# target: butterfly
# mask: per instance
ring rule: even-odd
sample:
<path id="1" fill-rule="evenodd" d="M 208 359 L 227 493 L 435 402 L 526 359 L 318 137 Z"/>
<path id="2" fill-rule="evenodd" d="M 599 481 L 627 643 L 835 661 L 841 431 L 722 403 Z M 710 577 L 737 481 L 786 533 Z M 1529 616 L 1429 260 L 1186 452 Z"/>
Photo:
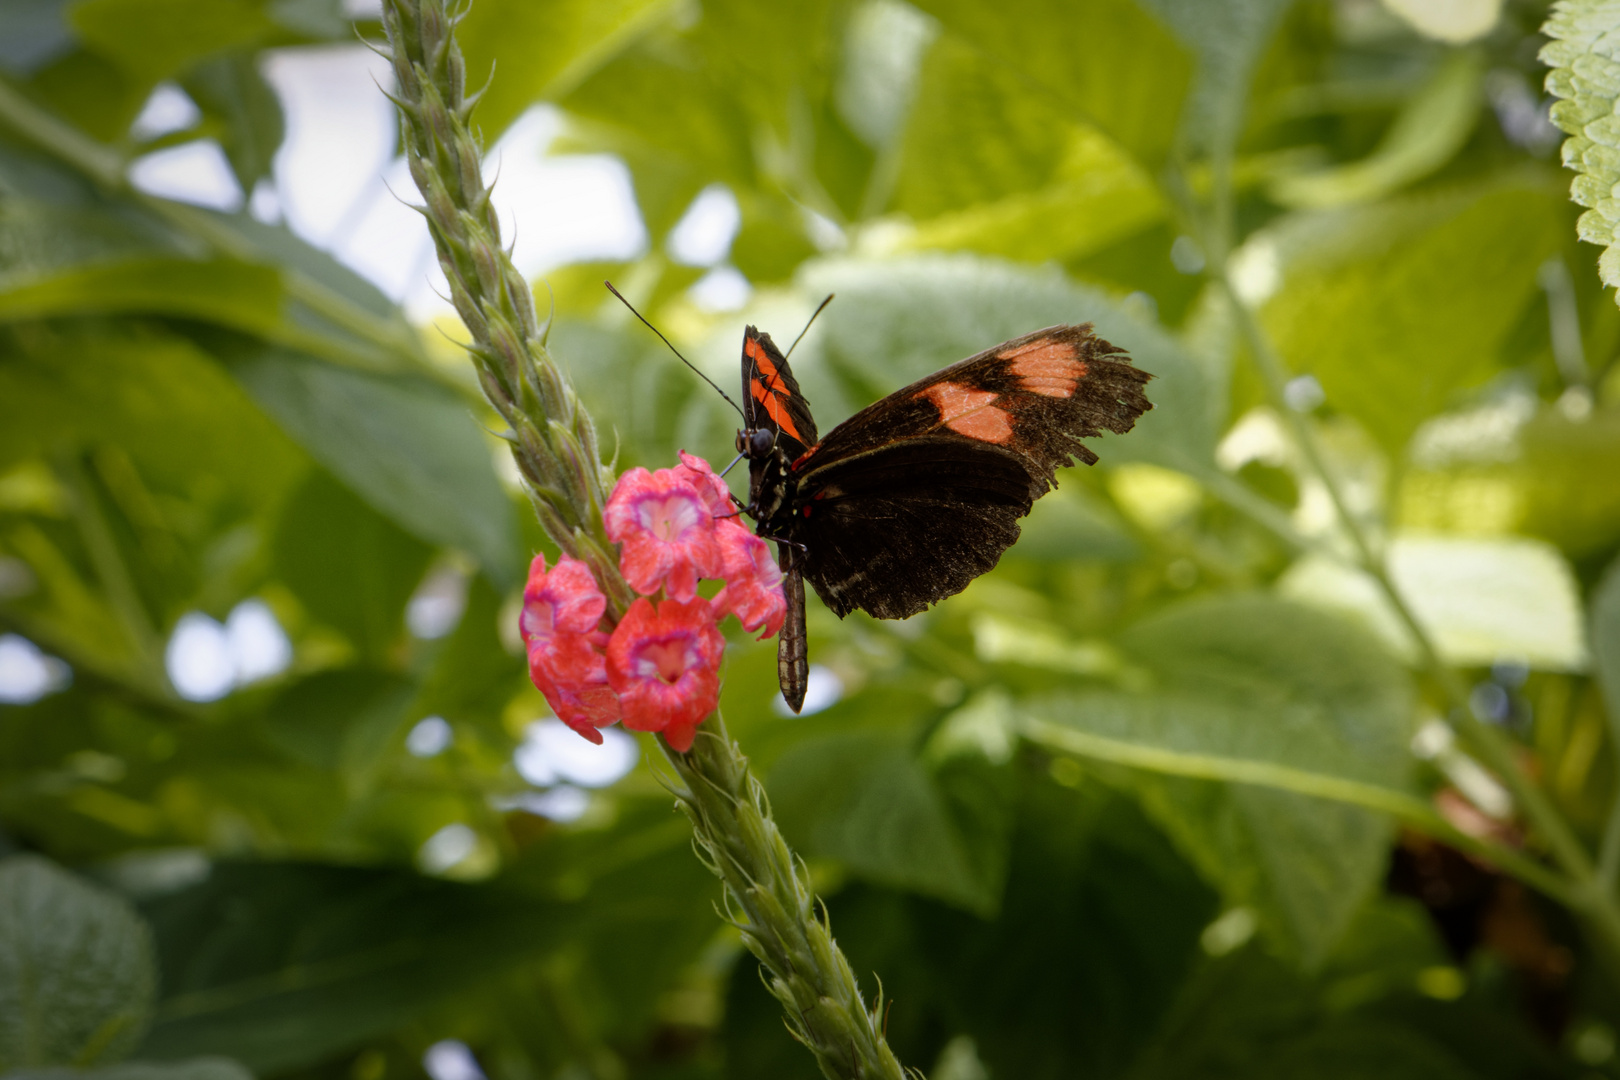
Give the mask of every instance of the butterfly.
<path id="1" fill-rule="evenodd" d="M 897 390 L 819 436 L 808 404 L 784 356 L 766 333 L 746 327 L 742 359 L 744 429 L 737 432 L 737 451 L 750 462 L 749 498 L 743 508 L 757 524 L 756 534 L 776 542 L 788 607 L 778 646 L 778 677 L 784 700 L 795 713 L 802 707 L 809 679 L 804 581 L 840 619 L 858 608 L 881 619 L 904 619 L 959 591 L 992 568 L 1021 534 L 1018 522 L 1055 483 L 1055 471 L 1075 459 L 1091 465 L 1098 457 L 1079 440 L 1107 431 L 1126 433 L 1151 405 L 1142 390 L 1151 376 L 1086 324 L 1052 326 L 995 346 Z"/>

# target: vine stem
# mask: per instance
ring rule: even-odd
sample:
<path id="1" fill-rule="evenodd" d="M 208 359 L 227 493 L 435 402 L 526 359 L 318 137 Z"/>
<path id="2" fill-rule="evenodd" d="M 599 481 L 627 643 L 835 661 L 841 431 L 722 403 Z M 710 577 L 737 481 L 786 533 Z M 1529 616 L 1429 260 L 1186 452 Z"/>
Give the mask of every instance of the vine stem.
<path id="1" fill-rule="evenodd" d="M 1211 267 L 1212 275 L 1236 315 L 1242 333 L 1274 407 L 1285 420 L 1309 468 L 1323 484 L 1361 569 L 1374 581 L 1414 640 L 1422 662 L 1451 705 L 1451 723 L 1487 766 L 1509 790 L 1568 882 L 1559 898 L 1583 915 L 1597 934 L 1610 965 L 1620 974 L 1620 911 L 1587 852 L 1559 811 L 1524 771 L 1508 738 L 1498 729 L 1477 719 L 1461 676 L 1442 658 L 1433 640 L 1390 575 L 1388 566 L 1349 507 L 1340 484 L 1328 463 L 1315 432 L 1304 415 L 1288 406 L 1285 394 L 1286 370 L 1255 312 L 1234 285 L 1225 258 Z"/>

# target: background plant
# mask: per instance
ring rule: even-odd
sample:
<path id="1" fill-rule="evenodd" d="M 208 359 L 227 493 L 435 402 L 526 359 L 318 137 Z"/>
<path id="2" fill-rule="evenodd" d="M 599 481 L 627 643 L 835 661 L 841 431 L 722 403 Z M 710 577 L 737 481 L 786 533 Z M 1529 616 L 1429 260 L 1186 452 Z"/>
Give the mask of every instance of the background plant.
<path id="1" fill-rule="evenodd" d="M 1036 326 L 1089 317 L 1156 375 L 1156 412 L 1038 507 L 1018 548 L 963 596 L 904 626 L 813 615 L 814 659 L 843 682 L 837 705 L 798 721 L 773 714 L 771 647 L 733 642 L 721 707 L 761 772 L 788 839 L 809 856 L 855 970 L 882 975 L 896 1053 L 938 1077 L 1296 1073 L 1524 1076 L 1614 1072 L 1615 742 L 1603 687 L 1615 684 L 1620 432 L 1611 377 L 1620 319 L 1581 243 L 1541 89 L 1542 5 L 1480 3 L 1481 29 L 1404 21 L 1405 4 L 1096 0 L 1080 5 L 531 3 L 483 0 L 462 28 L 474 84 L 500 60 L 477 117 L 487 142 L 539 99 L 567 117 L 565 150 L 617 153 L 629 168 L 650 245 L 631 265 L 565 267 L 548 276 L 549 341 L 627 467 L 730 446 L 728 410 L 598 292 L 610 275 L 725 386 L 745 320 L 787 334 L 827 290 L 840 296 L 794 359 L 827 422 L 942 363 Z M 140 1040 L 62 1040 L 30 1060 L 0 1027 L 0 1067 L 230 1057 L 260 1075 L 415 1072 L 428 1046 L 460 1039 L 490 1076 L 814 1076 L 712 905 L 716 888 L 644 765 L 565 827 L 543 819 L 511 756 L 541 707 L 496 627 L 530 551 L 547 547 L 496 473 L 467 372 L 364 282 L 279 228 L 144 196 L 124 183 L 133 118 L 156 84 L 173 81 L 199 106 L 189 138 L 217 138 L 244 189 L 259 183 L 284 132 L 256 65 L 276 47 L 353 40 L 336 4 L 89 0 L 17 5 L 0 14 L 0 625 L 69 665 L 71 684 L 30 704 L 0 707 L 0 820 L 11 843 L 82 872 L 8 861 L 5 894 L 60 887 L 111 935 L 128 1000 L 84 1009 L 145 1031 Z M 204 705 L 173 692 L 163 649 L 187 612 L 224 616 L 249 597 L 272 609 L 294 646 L 289 670 Z M 698 193 L 720 183 L 742 219 L 725 260 L 756 287 L 746 312 L 703 311 L 665 241 Z M 460 587 L 465 607 L 447 636 L 412 635 L 403 616 L 412 598 Z M 424 716 L 447 721 L 449 747 L 419 758 L 405 744 Z M 421 873 L 423 845 L 454 825 L 464 857 Z M 1602 70 L 1579 45 L 1548 59 L 1587 80 L 1603 98 Z M 1379 595 L 1382 574 L 1421 633 Z"/>

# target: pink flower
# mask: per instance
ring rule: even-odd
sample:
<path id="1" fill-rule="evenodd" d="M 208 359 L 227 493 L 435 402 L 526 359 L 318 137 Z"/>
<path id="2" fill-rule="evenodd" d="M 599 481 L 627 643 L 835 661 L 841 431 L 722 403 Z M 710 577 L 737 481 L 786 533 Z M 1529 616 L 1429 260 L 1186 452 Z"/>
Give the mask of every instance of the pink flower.
<path id="1" fill-rule="evenodd" d="M 719 576 L 720 556 L 714 533 L 714 514 L 709 505 L 716 495 L 700 474 L 686 468 L 658 470 L 655 474 L 639 467 L 622 474 L 603 513 L 608 538 L 621 544 L 621 569 L 628 583 L 640 594 L 654 594 L 662 584 L 669 598 L 690 601 L 696 594 L 697 578 Z"/>
<path id="2" fill-rule="evenodd" d="M 786 603 L 782 588 L 783 576 L 766 542 L 738 523 L 721 522 L 733 527 L 717 529 L 722 552 L 726 585 L 713 597 L 712 604 L 718 617 L 728 613 L 735 614 L 748 632 L 763 628 L 762 639 L 779 633 L 785 617 Z"/>
<path id="3" fill-rule="evenodd" d="M 681 450 L 679 454 L 681 461 L 680 471 L 687 474 L 711 511 L 716 520 L 737 520 L 738 510 L 733 502 L 730 490 L 724 480 L 716 474 L 706 460 Z"/>
<path id="4" fill-rule="evenodd" d="M 691 747 L 697 725 L 717 706 L 719 686 L 718 669 L 724 646 L 710 603 L 700 598 L 662 601 L 656 607 L 645 597 L 637 599 L 614 631 L 607 647 L 607 681 L 618 695 L 625 727 L 636 730 L 661 731 L 671 747 L 682 753 Z"/>
<path id="5" fill-rule="evenodd" d="M 565 556 L 548 574 L 543 554 L 535 557 L 531 564 L 519 627 L 527 649 L 531 678 L 558 717 L 586 739 L 599 744 L 604 740 L 596 729 L 619 720 L 619 702 L 607 684 L 604 653 L 605 635 L 596 632 L 607 602 L 586 564 Z"/>
<path id="6" fill-rule="evenodd" d="M 606 608 L 606 598 L 597 585 L 589 567 L 583 562 L 564 555 L 548 574 L 544 554 L 537 554 L 532 561 L 524 593 L 524 604 L 519 623 L 525 645 L 532 649 L 537 642 L 544 642 L 559 634 L 587 634 L 596 630 Z"/>

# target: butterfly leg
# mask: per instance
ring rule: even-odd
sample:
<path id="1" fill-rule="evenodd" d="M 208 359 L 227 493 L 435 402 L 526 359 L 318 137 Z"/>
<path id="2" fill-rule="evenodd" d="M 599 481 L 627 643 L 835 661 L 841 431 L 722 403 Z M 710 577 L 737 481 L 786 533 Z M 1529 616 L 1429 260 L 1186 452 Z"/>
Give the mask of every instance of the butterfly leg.
<path id="1" fill-rule="evenodd" d="M 795 715 L 800 711 L 806 695 L 808 680 L 807 639 L 804 583 L 799 562 L 801 555 L 788 543 L 779 541 L 778 554 L 779 563 L 784 575 L 783 586 L 786 603 L 786 617 L 779 636 L 778 651 L 778 667 L 779 683 L 784 700 Z"/>

